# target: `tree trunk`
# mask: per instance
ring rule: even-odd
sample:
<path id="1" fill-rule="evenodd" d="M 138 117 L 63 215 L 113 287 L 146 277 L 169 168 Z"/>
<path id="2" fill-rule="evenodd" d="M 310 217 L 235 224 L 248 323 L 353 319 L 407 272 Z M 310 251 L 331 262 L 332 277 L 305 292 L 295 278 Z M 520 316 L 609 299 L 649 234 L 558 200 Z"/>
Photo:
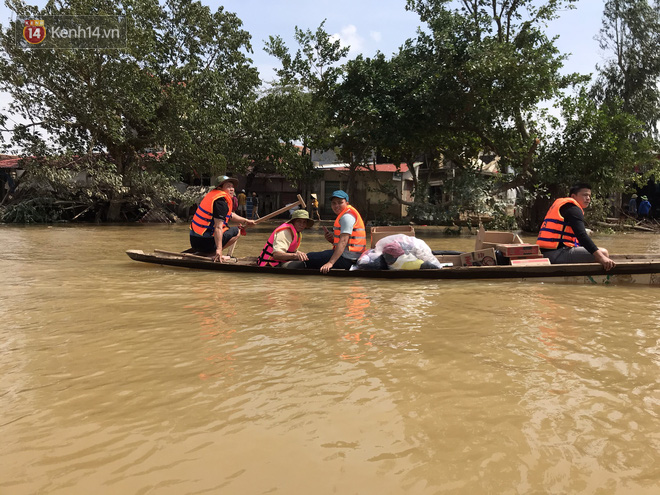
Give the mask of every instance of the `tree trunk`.
<path id="1" fill-rule="evenodd" d="M 121 215 L 122 205 L 124 202 L 124 193 L 116 192 L 110 197 L 110 200 L 106 220 L 110 222 L 117 222 L 122 221 Z M 123 156 L 119 149 L 114 149 L 111 153 L 115 161 L 117 167 L 117 171 L 120 175 L 122 179 L 122 185 L 124 185 L 125 178 Z"/>

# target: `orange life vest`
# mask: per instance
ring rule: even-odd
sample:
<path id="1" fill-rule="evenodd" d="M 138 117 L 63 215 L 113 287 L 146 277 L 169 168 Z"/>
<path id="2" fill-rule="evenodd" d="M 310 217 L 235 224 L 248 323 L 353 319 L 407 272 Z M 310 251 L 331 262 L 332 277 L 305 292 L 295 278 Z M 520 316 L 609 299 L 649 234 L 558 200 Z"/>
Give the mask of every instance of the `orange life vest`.
<path id="1" fill-rule="evenodd" d="M 340 224 L 340 220 L 345 214 L 349 214 L 355 217 L 356 221 L 353 227 L 349 241 L 348 248 L 350 252 L 361 253 L 367 248 L 366 235 L 366 231 L 364 223 L 360 215 L 356 209 L 349 204 L 337 217 L 334 223 L 333 230 L 334 228 L 333 249 L 335 249 L 339 241 L 341 229 Z"/>
<path id="2" fill-rule="evenodd" d="M 232 215 L 233 207 L 232 197 L 226 191 L 219 189 L 215 189 L 207 193 L 199 205 L 193 217 L 190 227 L 190 229 L 200 236 L 208 237 L 213 235 L 214 228 L 213 211 L 214 202 L 220 198 L 224 198 L 228 206 L 228 212 L 226 216 L 223 220 L 222 230 L 223 234 L 228 228 L 228 222 Z"/>
<path id="3" fill-rule="evenodd" d="M 294 226 L 289 223 L 283 223 L 272 232 L 265 245 L 257 261 L 257 266 L 277 266 L 284 262 L 273 259 L 273 249 L 274 239 L 277 233 L 285 230 L 290 229 L 293 235 L 293 240 L 286 251 L 289 253 L 295 253 L 299 246 L 302 240 L 302 232 L 297 232 Z"/>
<path id="4" fill-rule="evenodd" d="M 536 243 L 543 249 L 558 249 L 560 242 L 569 247 L 578 247 L 579 243 L 572 228 L 566 222 L 564 218 L 560 213 L 560 208 L 567 203 L 576 204 L 583 212 L 582 208 L 574 198 L 558 198 L 552 205 L 548 211 L 541 227 L 539 233 Z"/>

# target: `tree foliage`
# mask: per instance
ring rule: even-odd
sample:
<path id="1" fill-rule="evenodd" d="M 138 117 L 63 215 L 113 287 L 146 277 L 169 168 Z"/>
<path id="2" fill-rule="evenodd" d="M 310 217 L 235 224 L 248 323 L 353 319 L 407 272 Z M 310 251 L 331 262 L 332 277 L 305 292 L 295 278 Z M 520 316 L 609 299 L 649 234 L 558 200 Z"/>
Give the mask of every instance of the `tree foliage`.
<path id="1" fill-rule="evenodd" d="M 169 163 L 175 163 L 180 170 L 194 168 L 200 172 L 215 173 L 240 164 L 246 139 L 242 119 L 243 108 L 252 101 L 259 79 L 246 54 L 250 51 L 249 34 L 241 29 L 241 20 L 220 8 L 215 13 L 199 2 L 188 0 L 168 0 L 162 4 L 155 0 L 128 0 L 120 3 L 103 0 L 73 0 L 50 3 L 41 11 L 18 0 L 9 0 L 8 5 L 19 17 L 32 18 L 41 15 L 126 15 L 129 23 L 127 45 L 119 49 L 78 50 L 24 49 L 15 43 L 13 25 L 2 32 L 3 53 L 0 57 L 0 88 L 12 96 L 9 111 L 29 122 L 12 128 L 12 144 L 38 156 L 72 153 L 76 154 L 107 153 L 121 177 L 137 166 L 141 154 L 153 149 L 166 150 Z M 118 209 L 111 217 L 118 218 Z"/>
<path id="2" fill-rule="evenodd" d="M 660 5 L 656 1 L 653 6 L 646 0 L 610 0 L 605 3 L 602 26 L 598 39 L 601 47 L 610 57 L 603 65 L 598 67 L 598 77 L 592 89 L 592 94 L 599 102 L 617 105 L 617 100 L 623 101 L 623 111 L 636 116 L 644 124 L 643 134 L 657 136 L 660 117 L 660 92 L 658 85 L 660 74 L 660 54 L 657 49 L 660 44 Z"/>
<path id="3" fill-rule="evenodd" d="M 333 110 L 328 96 L 342 75 L 343 67 L 338 63 L 345 58 L 349 49 L 341 46 L 339 41 L 333 39 L 325 30 L 323 21 L 314 31 L 295 28 L 294 38 L 299 46 L 293 55 L 280 36 L 271 36 L 264 49 L 269 54 L 278 59 L 281 65 L 276 71 L 277 80 L 273 82 L 267 96 L 261 101 L 270 112 L 271 121 L 280 126 L 279 138 L 289 145 L 294 142 L 302 143 L 302 155 L 299 159 L 291 155 L 286 163 L 294 166 L 296 180 L 300 183 L 312 181 L 315 173 L 307 155 L 311 149 L 324 150 L 334 147 L 332 138 L 336 131 L 336 123 L 333 119 Z"/>
<path id="4" fill-rule="evenodd" d="M 376 155 L 398 164 L 422 161 L 426 166 L 422 177 L 410 166 L 414 187 L 412 210 L 427 218 L 447 218 L 462 209 L 504 211 L 496 195 L 515 188 L 526 211 L 525 226 L 534 230 L 550 196 L 560 195 L 571 182 L 589 180 L 601 196 L 619 192 L 654 175 L 659 167 L 652 151 L 658 147 L 651 139 L 658 117 L 658 7 L 641 0 L 607 1 L 601 43 L 617 55 L 602 68 L 596 84 L 587 92 L 588 76 L 562 73 L 565 57 L 546 34 L 546 25 L 577 0 L 407 0 L 407 8 L 419 14 L 424 26 L 392 55 L 359 56 L 347 61 L 348 50 L 326 32 L 323 22 L 315 31 L 295 28 L 296 51 L 292 53 L 279 36 L 271 36 L 264 49 L 280 61 L 276 80 L 258 90 L 258 74 L 249 60 L 250 38 L 235 15 L 219 9 L 215 12 L 193 0 L 126 0 L 118 4 L 104 0 L 70 0 L 49 3 L 42 13 L 127 15 L 131 22 L 127 47 L 115 50 L 24 50 L 16 47 L 11 26 L 1 34 L 0 88 L 12 94 L 11 112 L 22 116 L 29 123 L 13 127 L 12 142 L 37 155 L 91 156 L 104 151 L 112 168 L 89 169 L 88 178 L 104 169 L 106 200 L 101 193 L 93 201 L 124 205 L 136 212 L 150 203 L 131 199 L 131 189 L 148 198 L 159 195 L 145 185 L 143 172 L 175 176 L 186 168 L 199 172 L 244 171 L 249 162 L 253 171 L 278 172 L 303 188 L 316 178 L 307 150 L 334 150 L 350 166 L 348 188 L 352 196 L 356 173 L 370 170 Z M 449 170 L 444 183 L 454 201 L 450 204 L 432 203 L 427 182 L 431 174 Z M 496 180 L 482 176 L 478 163 L 483 156 L 497 157 L 501 173 Z M 19 17 L 32 17 L 40 12 L 18 0 L 7 0 Z M 161 148 L 167 152 L 154 162 L 144 152 Z M 382 190 L 401 202 L 392 184 L 382 184 Z"/>
<path id="5" fill-rule="evenodd" d="M 537 183 L 522 193 L 529 200 L 520 202 L 527 207 L 523 225 L 530 230 L 537 228 L 551 201 L 560 196 L 566 195 L 571 185 L 580 182 L 586 182 L 592 185 L 595 203 L 601 202 L 600 214 L 607 214 L 606 202 L 613 193 L 625 191 L 631 183 L 644 183 L 658 170 L 658 161 L 655 151 L 655 142 L 649 138 L 631 140 L 628 136 L 640 134 L 644 125 L 632 115 L 624 111 L 622 103 L 604 106 L 595 101 L 584 87 L 577 94 L 563 98 L 559 103 L 562 119 L 555 122 L 553 139 L 541 145 L 537 162 Z"/>

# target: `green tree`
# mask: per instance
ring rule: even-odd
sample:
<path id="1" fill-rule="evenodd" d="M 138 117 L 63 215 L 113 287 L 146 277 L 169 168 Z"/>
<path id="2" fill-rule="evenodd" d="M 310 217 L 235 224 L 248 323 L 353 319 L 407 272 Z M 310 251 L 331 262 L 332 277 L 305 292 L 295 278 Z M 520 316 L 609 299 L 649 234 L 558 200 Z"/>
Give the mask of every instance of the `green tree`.
<path id="1" fill-rule="evenodd" d="M 658 87 L 660 76 L 660 54 L 657 49 L 660 44 L 660 5 L 656 2 L 651 6 L 647 0 L 610 0 L 605 3 L 602 27 L 598 37 L 601 49 L 612 56 L 602 66 L 598 66 L 598 77 L 592 88 L 592 95 L 600 102 L 616 104 L 616 100 L 623 100 L 623 110 L 635 116 L 645 124 L 643 133 L 657 136 L 660 117 L 660 91 Z"/>
<path id="2" fill-rule="evenodd" d="M 298 48 L 293 55 L 280 36 L 271 36 L 265 47 L 265 51 L 279 60 L 281 67 L 276 70 L 277 79 L 272 84 L 267 96 L 262 100 L 263 108 L 275 126 L 273 130 L 285 144 L 284 149 L 291 150 L 294 143 L 302 143 L 302 156 L 296 160 L 292 155 L 289 165 L 299 184 L 310 183 L 315 175 L 312 164 L 307 156 L 310 150 L 325 150 L 333 147 L 332 139 L 337 129 L 330 100 L 330 93 L 342 75 L 343 69 L 339 62 L 348 54 L 349 48 L 341 46 L 339 40 L 333 40 L 325 30 L 323 21 L 315 31 L 301 29 L 296 26 L 294 35 Z"/>
<path id="3" fill-rule="evenodd" d="M 601 105 L 592 98 L 585 88 L 574 95 L 560 100 L 561 120 L 555 120 L 553 138 L 541 145 L 536 166 L 537 187 L 526 190 L 536 200 L 528 202 L 530 207 L 525 217 L 525 227 L 529 230 L 537 230 L 551 201 L 566 194 L 570 186 L 578 182 L 586 182 L 592 185 L 601 216 L 607 214 L 608 206 L 606 202 L 612 193 L 624 191 L 631 182 L 640 181 L 644 183 L 654 174 L 660 171 L 654 140 L 650 138 L 631 140 L 628 136 L 640 134 L 644 124 L 624 110 L 623 102 Z"/>
<path id="4" fill-rule="evenodd" d="M 107 153 L 125 187 L 129 187 L 146 150 L 157 149 L 167 150 L 166 158 L 151 166 L 162 167 L 167 162 L 174 164 L 179 172 L 186 168 L 194 168 L 199 172 L 216 173 L 230 167 L 240 167 L 247 141 L 242 119 L 243 109 L 255 99 L 255 90 L 259 83 L 258 74 L 246 54 L 251 50 L 249 34 L 241 29 L 241 20 L 220 8 L 215 13 L 199 2 L 190 0 L 168 0 L 162 4 L 155 0 L 129 0 L 121 3 L 104 0 L 73 0 L 50 3 L 41 11 L 18 0 L 8 0 L 8 6 L 18 17 L 31 18 L 41 15 L 125 15 L 129 22 L 127 45 L 120 49 L 78 50 L 24 49 L 15 43 L 13 24 L 1 33 L 0 88 L 13 97 L 9 111 L 30 123 L 12 128 L 12 144 L 25 149 L 26 153 L 39 155 Z M 122 205 L 128 205 L 123 189 L 118 189 L 109 199 L 108 220 L 119 220 Z"/>
<path id="5" fill-rule="evenodd" d="M 408 40 L 389 60 L 381 52 L 372 58 L 359 57 L 346 63 L 343 80 L 336 87 L 332 96 L 332 103 L 339 128 L 335 138 L 336 145 L 341 149 L 346 161 L 358 168 L 370 170 L 374 152 L 386 157 L 396 164 L 406 163 L 413 179 L 413 203 L 400 197 L 391 183 L 378 183 L 380 191 L 388 194 L 401 204 L 425 203 L 428 199 L 426 184 L 432 171 L 437 170 L 439 158 L 438 153 L 438 129 L 439 121 L 438 108 L 430 103 L 437 97 L 433 94 L 435 73 L 431 54 L 422 44 Z M 426 162 L 427 175 L 421 178 L 413 164 L 420 160 Z"/>
<path id="6" fill-rule="evenodd" d="M 262 91 L 260 96 L 245 112 L 245 126 L 251 143 L 246 155 L 251 161 L 253 174 L 260 172 L 280 174 L 302 191 L 306 191 L 317 177 L 317 172 L 313 169 L 309 149 L 298 143 L 307 143 L 318 116 L 311 111 L 311 94 L 302 92 L 298 86 L 275 85 Z M 250 180 L 253 175 L 249 175 L 247 184 L 250 188 Z"/>
<path id="7" fill-rule="evenodd" d="M 562 5 L 571 7 L 572 0 L 540 2 L 524 0 L 518 1 L 464 0 L 460 9 L 450 10 L 448 0 L 409 0 L 408 6 L 419 13 L 429 27 L 430 35 L 420 34 L 417 41 L 429 55 L 426 62 L 433 65 L 434 76 L 428 103 L 438 120 L 436 140 L 440 154 L 466 173 L 471 173 L 473 161 L 480 153 L 498 155 L 501 169 L 510 173 L 500 187 L 501 191 L 517 187 L 531 186 L 534 182 L 534 161 L 539 140 L 544 138 L 542 103 L 560 96 L 562 91 L 581 79 L 576 75 L 562 76 L 560 72 L 565 58 L 545 34 L 544 29 L 548 22 L 556 18 Z"/>

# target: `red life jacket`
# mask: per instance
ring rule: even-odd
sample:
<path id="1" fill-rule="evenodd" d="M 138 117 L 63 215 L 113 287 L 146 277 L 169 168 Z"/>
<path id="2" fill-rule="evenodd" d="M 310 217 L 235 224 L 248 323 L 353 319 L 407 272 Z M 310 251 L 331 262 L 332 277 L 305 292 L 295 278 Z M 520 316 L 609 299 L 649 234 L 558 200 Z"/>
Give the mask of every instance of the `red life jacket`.
<path id="1" fill-rule="evenodd" d="M 576 200 L 569 197 L 557 199 L 552 205 L 548 211 L 541 227 L 539 233 L 536 243 L 543 249 L 557 249 L 560 242 L 569 247 L 578 247 L 579 243 L 572 228 L 568 224 L 560 213 L 560 208 L 564 205 L 569 203 L 577 205 L 583 212 L 582 208 Z"/>
<path id="2" fill-rule="evenodd" d="M 340 224 L 340 220 L 345 214 L 349 214 L 355 217 L 356 221 L 353 227 L 349 241 L 348 248 L 350 252 L 361 253 L 366 250 L 367 245 L 366 238 L 366 231 L 364 223 L 358 211 L 349 204 L 337 217 L 334 223 L 333 230 L 334 228 L 333 249 L 335 249 L 339 241 L 341 229 Z"/>
<path id="3" fill-rule="evenodd" d="M 294 253 L 298 248 L 302 240 L 302 233 L 297 232 L 294 226 L 289 223 L 283 223 L 272 232 L 265 245 L 257 261 L 257 266 L 277 266 L 284 262 L 273 259 L 273 249 L 274 239 L 277 233 L 287 229 L 290 229 L 293 235 L 293 240 L 286 251 L 289 253 Z"/>
<path id="4" fill-rule="evenodd" d="M 223 234 L 228 228 L 228 222 L 232 215 L 233 207 L 232 197 L 226 191 L 219 189 L 214 189 L 205 196 L 199 205 L 193 217 L 190 227 L 190 229 L 200 236 L 208 237 L 213 235 L 214 228 L 213 211 L 214 202 L 220 198 L 224 198 L 228 206 L 228 212 L 226 216 L 223 220 L 222 230 Z"/>

